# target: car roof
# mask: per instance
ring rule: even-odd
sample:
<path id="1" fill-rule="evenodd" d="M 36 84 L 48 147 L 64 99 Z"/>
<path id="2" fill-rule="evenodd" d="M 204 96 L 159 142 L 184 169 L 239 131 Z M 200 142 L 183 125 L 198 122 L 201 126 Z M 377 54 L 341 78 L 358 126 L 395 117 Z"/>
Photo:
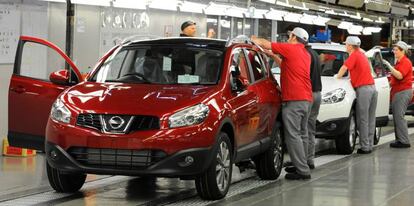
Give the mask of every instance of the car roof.
<path id="1" fill-rule="evenodd" d="M 337 51 L 346 52 L 346 48 L 345 45 L 340 44 L 336 43 L 309 43 L 309 45 L 313 48 L 311 49 L 324 50 L 330 50 Z"/>
<path id="2" fill-rule="evenodd" d="M 154 45 L 185 45 L 197 47 L 202 47 L 224 49 L 226 44 L 226 41 L 218 39 L 205 38 L 193 37 L 166 37 L 164 38 L 157 38 L 153 39 L 137 40 L 129 42 L 128 42 L 123 46 L 128 46 L 147 45 L 149 44 Z"/>

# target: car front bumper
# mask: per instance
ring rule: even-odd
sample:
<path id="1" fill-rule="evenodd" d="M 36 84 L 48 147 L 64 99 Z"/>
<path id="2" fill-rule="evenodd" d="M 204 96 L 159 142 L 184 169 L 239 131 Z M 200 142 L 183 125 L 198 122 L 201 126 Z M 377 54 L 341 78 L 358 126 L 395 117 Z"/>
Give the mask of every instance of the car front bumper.
<path id="1" fill-rule="evenodd" d="M 333 119 L 322 122 L 317 121 L 316 126 L 316 137 L 318 138 L 322 138 L 333 139 L 340 135 L 344 133 L 348 127 L 349 123 L 349 118 L 336 118 L 338 119 Z"/>
<path id="2" fill-rule="evenodd" d="M 92 174 L 115 175 L 140 176 L 174 177 L 193 177 L 205 171 L 213 160 L 216 148 L 215 147 L 207 148 L 196 148 L 184 150 L 168 156 L 157 162 L 146 167 L 132 168 L 102 167 L 95 165 L 86 165 L 79 162 L 70 154 L 58 145 L 46 141 L 45 147 L 45 151 L 47 158 L 47 160 L 51 167 L 58 169 L 62 172 L 67 173 L 87 173 Z M 192 160 L 190 164 L 187 160 L 190 156 Z"/>

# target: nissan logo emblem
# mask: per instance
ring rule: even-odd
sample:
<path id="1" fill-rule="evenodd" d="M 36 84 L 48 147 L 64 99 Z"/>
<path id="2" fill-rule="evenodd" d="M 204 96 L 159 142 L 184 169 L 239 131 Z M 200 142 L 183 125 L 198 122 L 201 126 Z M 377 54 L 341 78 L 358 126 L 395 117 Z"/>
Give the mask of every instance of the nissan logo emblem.
<path id="1" fill-rule="evenodd" d="M 109 125 L 110 125 L 112 129 L 117 129 L 121 128 L 124 124 L 125 123 L 124 119 L 118 116 L 115 116 L 111 117 L 109 121 Z"/>

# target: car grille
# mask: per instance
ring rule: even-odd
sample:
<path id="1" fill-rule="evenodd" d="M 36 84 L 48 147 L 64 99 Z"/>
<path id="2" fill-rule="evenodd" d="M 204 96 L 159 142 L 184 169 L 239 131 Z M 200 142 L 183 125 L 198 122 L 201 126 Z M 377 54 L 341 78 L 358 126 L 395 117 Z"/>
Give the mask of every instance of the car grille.
<path id="1" fill-rule="evenodd" d="M 68 152 L 76 161 L 85 166 L 97 168 L 116 169 L 125 169 L 129 170 L 138 169 L 143 169 L 156 163 L 165 158 L 168 155 L 164 152 L 159 150 L 139 150 L 117 149 L 86 148 L 80 147 L 71 147 Z"/>
<path id="2" fill-rule="evenodd" d="M 92 128 L 99 130 L 103 129 L 102 128 L 101 120 L 100 115 L 92 114 L 79 114 L 78 118 L 77 119 L 77 125 L 85 127 Z"/>
<path id="3" fill-rule="evenodd" d="M 90 114 L 79 114 L 77 120 L 77 125 L 79 126 L 96 129 L 102 131 L 103 131 L 104 127 L 103 123 L 105 123 L 108 127 L 110 119 L 115 116 L 123 118 L 127 122 L 132 117 L 134 117 L 129 128 L 126 128 L 126 125 L 118 129 L 118 130 L 110 128 L 106 129 L 111 131 L 109 132 L 127 133 L 132 131 L 155 130 L 160 128 L 159 118 L 154 116 L 136 115 L 138 116 L 118 115 L 112 115 Z"/>

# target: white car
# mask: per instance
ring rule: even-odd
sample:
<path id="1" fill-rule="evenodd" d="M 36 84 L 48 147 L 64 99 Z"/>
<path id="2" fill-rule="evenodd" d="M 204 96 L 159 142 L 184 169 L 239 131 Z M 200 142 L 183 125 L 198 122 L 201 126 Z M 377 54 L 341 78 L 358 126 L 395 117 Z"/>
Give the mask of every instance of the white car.
<path id="1" fill-rule="evenodd" d="M 341 154 L 348 154 L 352 153 L 355 147 L 357 135 L 356 126 L 356 110 L 355 106 L 356 98 L 356 94 L 351 84 L 348 73 L 341 79 L 337 79 L 332 77 L 337 73 L 344 62 L 349 56 L 344 45 L 336 44 L 310 43 L 312 47 L 319 55 L 321 65 L 322 93 L 321 91 L 322 99 L 320 110 L 317 119 L 317 127 L 316 138 L 335 139 L 337 152 Z M 388 122 L 388 116 L 390 92 L 390 87 L 386 76 L 386 72 L 382 60 L 380 49 L 374 49 L 365 53 L 371 63 L 371 69 L 375 82 L 378 93 L 378 99 L 376 113 L 376 132 L 374 144 L 378 143 L 382 126 L 386 126 Z M 280 69 L 276 67 L 271 70 L 280 83 Z"/>

